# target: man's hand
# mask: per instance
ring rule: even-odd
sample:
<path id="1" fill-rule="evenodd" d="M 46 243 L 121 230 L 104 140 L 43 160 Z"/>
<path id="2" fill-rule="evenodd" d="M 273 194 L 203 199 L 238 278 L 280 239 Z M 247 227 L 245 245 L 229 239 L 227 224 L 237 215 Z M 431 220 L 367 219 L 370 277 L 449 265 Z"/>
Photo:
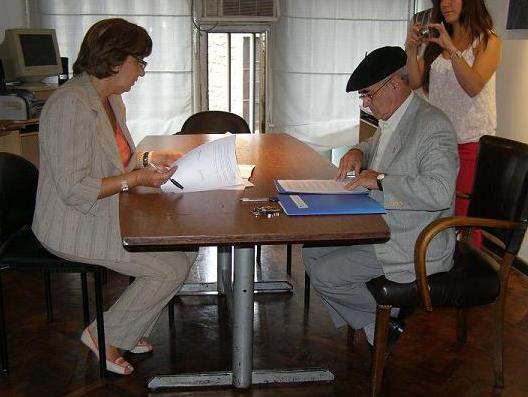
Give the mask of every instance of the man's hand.
<path id="1" fill-rule="evenodd" d="M 358 149 L 351 149 L 341 158 L 337 174 L 335 178 L 337 180 L 342 180 L 346 178 L 348 172 L 352 170 L 354 171 L 356 176 L 360 174 L 361 165 L 363 157 L 363 153 Z"/>
<path id="2" fill-rule="evenodd" d="M 368 169 L 360 172 L 359 175 L 354 178 L 348 184 L 344 185 L 347 190 L 352 190 L 359 187 L 363 187 L 372 190 L 378 190 L 377 176 L 382 173 L 372 170 Z"/>

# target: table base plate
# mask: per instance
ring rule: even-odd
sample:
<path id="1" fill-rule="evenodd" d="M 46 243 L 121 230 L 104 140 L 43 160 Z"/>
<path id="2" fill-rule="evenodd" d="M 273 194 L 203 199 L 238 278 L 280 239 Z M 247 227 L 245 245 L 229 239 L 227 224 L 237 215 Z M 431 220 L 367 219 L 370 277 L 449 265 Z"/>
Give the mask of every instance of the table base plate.
<path id="1" fill-rule="evenodd" d="M 213 386 L 217 387 L 222 386 L 233 386 L 233 372 L 206 372 L 204 373 L 191 373 L 175 375 L 160 375 L 152 377 L 147 383 L 147 387 L 152 390 L 167 388 L 206 387 Z M 256 370 L 252 371 L 252 385 L 280 383 L 331 382 L 335 379 L 334 374 L 326 368 L 313 368 L 282 370 Z"/>

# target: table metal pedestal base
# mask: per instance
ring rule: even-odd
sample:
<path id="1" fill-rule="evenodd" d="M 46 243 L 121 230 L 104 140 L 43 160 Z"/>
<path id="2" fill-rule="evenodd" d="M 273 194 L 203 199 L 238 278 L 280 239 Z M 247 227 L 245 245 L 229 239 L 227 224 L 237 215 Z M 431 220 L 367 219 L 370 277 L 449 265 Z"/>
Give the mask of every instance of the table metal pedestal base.
<path id="1" fill-rule="evenodd" d="M 324 381 L 329 382 L 334 380 L 334 375 L 328 370 L 321 368 L 313 368 L 289 370 L 253 370 L 254 292 L 259 289 L 258 285 L 254 280 L 255 271 L 254 266 L 254 246 L 243 246 L 234 248 L 234 259 L 230 247 L 219 247 L 217 269 L 218 280 L 216 284 L 212 283 L 203 283 L 209 288 L 225 295 L 227 299 L 232 319 L 232 372 L 213 372 L 155 376 L 148 383 L 148 389 L 155 389 L 173 387 L 233 386 L 238 389 L 248 388 L 256 384 L 279 383 L 312 382 Z M 265 285 L 269 283 L 261 283 Z"/>
<path id="2" fill-rule="evenodd" d="M 206 373 L 192 373 L 176 375 L 159 375 L 152 378 L 148 381 L 147 387 L 152 390 L 167 388 L 201 387 L 216 386 L 233 386 L 233 372 L 208 372 Z M 335 379 L 333 373 L 326 369 L 322 368 L 307 368 L 303 369 L 279 370 L 252 370 L 251 383 L 253 385 L 279 383 L 323 382 L 331 382 Z"/>
<path id="3" fill-rule="evenodd" d="M 217 282 L 204 282 L 202 283 L 185 283 L 177 294 L 180 295 L 187 296 L 192 295 L 217 295 L 219 294 Z M 293 292 L 293 287 L 291 283 L 287 281 L 256 281 L 254 284 L 254 293 L 258 294 L 265 293 L 289 293 Z"/>

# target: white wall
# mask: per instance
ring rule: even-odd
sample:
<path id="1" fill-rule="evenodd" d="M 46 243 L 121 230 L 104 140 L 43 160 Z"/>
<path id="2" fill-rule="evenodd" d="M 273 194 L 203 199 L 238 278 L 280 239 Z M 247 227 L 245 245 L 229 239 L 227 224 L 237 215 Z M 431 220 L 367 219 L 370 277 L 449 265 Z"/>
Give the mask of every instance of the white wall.
<path id="1" fill-rule="evenodd" d="M 0 0 L 0 8 L 2 11 L 0 14 L 0 42 L 2 42 L 4 38 L 4 31 L 9 28 L 26 27 L 25 4 L 25 0 Z"/>
<path id="2" fill-rule="evenodd" d="M 497 85 L 498 135 L 528 143 L 528 112 L 525 105 L 528 94 L 528 30 L 506 30 L 506 25 L 508 6 L 508 0 L 486 0 L 493 17 L 497 32 L 503 38 L 503 47 L 502 60 L 497 75 Z"/>
<path id="3" fill-rule="evenodd" d="M 503 40 L 503 48 L 501 64 L 497 73 L 497 135 L 507 138 L 528 143 L 528 111 L 526 105 L 528 98 L 528 30 L 506 30 L 506 25 L 509 0 L 487 0 L 488 9 L 492 15 L 497 32 Z M 528 262 L 528 235 L 524 240 L 519 254 L 520 258 Z"/>

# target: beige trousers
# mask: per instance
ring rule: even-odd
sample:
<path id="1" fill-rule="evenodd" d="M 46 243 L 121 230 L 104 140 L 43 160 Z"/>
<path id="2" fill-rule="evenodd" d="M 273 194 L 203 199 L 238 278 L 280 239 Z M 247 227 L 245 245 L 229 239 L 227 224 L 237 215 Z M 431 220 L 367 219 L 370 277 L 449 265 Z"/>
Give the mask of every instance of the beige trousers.
<path id="1" fill-rule="evenodd" d="M 190 269 L 197 256 L 197 251 L 182 252 L 178 251 L 170 252 L 130 253 L 130 262 L 116 262 L 75 257 L 52 251 L 57 255 L 69 260 L 99 265 L 123 274 L 135 277 L 135 281 L 131 283 L 115 303 L 104 313 L 105 343 L 126 350 L 132 349 L 142 337 L 149 335 L 159 317 L 162 310 L 178 291 L 187 277 Z M 89 327 L 90 332 L 97 339 L 96 324 L 95 320 Z"/>

